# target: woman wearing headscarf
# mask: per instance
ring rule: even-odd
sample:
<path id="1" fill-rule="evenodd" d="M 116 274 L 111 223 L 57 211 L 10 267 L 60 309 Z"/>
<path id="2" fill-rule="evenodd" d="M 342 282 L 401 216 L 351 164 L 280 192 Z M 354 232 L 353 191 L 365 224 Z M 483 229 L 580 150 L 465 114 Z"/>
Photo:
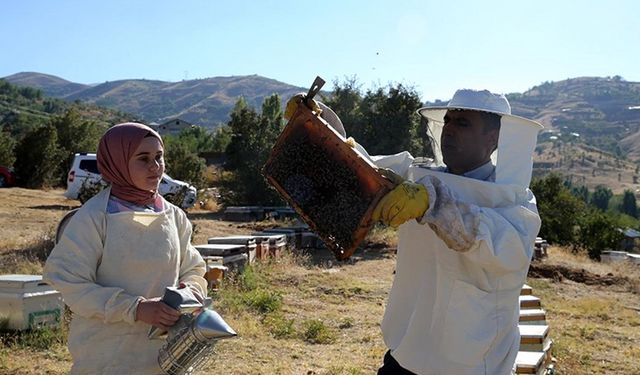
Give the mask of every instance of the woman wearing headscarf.
<path id="1" fill-rule="evenodd" d="M 205 264 L 201 256 L 190 243 L 192 228 L 184 212 L 158 195 L 158 185 L 164 172 L 163 145 L 161 137 L 149 127 L 136 123 L 124 123 L 112 127 L 101 138 L 97 152 L 98 170 L 110 186 L 85 203 L 70 220 L 62 236 L 47 260 L 44 271 L 44 278 L 62 293 L 65 302 L 73 313 L 67 345 L 73 358 L 72 374 L 161 374 L 157 361 L 158 350 L 164 341 L 148 339 L 149 327 L 154 326 L 164 329 L 175 324 L 180 314 L 159 300 L 167 286 L 184 285 L 201 297 L 206 297 Z"/>

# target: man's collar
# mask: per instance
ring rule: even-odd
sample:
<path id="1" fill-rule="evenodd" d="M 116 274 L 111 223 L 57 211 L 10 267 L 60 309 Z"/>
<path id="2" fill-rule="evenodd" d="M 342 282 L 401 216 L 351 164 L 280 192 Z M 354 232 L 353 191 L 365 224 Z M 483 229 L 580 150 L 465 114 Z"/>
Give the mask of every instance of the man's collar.
<path id="1" fill-rule="evenodd" d="M 484 181 L 495 181 L 495 167 L 490 160 L 488 162 L 481 166 L 471 171 L 464 173 L 463 176 Z"/>
<path id="2" fill-rule="evenodd" d="M 477 168 L 462 174 L 466 177 L 484 181 L 488 181 L 495 182 L 495 167 L 490 160 L 488 162 Z M 446 173 L 450 173 L 447 167 L 445 170 Z"/>

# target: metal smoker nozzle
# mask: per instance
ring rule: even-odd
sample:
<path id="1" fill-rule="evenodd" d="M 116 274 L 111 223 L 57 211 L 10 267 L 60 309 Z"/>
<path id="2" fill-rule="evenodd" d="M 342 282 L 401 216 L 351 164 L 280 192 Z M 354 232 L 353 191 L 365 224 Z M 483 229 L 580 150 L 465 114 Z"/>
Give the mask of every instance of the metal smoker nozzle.
<path id="1" fill-rule="evenodd" d="M 205 309 L 197 315 L 190 318 L 188 314 L 182 315 L 185 320 L 184 325 L 171 333 L 164 346 L 160 349 L 158 357 L 158 363 L 165 374 L 172 375 L 191 375 L 199 368 L 205 364 L 213 354 L 213 345 L 218 340 L 233 337 L 237 335 L 235 331 L 226 323 L 218 313 L 212 310 Z"/>
<path id="2" fill-rule="evenodd" d="M 193 328 L 195 333 L 202 336 L 206 340 L 216 339 L 217 340 L 237 336 L 237 334 L 222 318 L 218 313 L 212 310 L 206 309 L 196 317 Z"/>

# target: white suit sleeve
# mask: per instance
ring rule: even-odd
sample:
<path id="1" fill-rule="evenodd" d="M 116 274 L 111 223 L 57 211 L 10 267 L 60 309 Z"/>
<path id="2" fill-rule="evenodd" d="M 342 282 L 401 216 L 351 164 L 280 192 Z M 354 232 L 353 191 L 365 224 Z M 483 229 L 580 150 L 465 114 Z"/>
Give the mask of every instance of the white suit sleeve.
<path id="1" fill-rule="evenodd" d="M 452 191 L 436 177 L 427 176 L 419 181 L 426 186 L 430 199 L 430 207 L 419 222 L 428 225 L 451 250 L 463 253 L 476 263 L 488 269 L 506 272 L 521 269 L 529 264 L 532 255 L 534 241 L 540 227 L 540 221 L 535 204 L 535 199 L 531 193 L 528 201 L 521 204 L 498 208 L 486 208 L 458 200 Z"/>
<path id="2" fill-rule="evenodd" d="M 89 210 L 80 209 L 70 220 L 60 240 L 47 259 L 44 269 L 43 278 L 62 294 L 65 302 L 75 314 L 88 318 L 97 318 L 109 323 L 122 321 L 134 323 L 137 306 L 142 297 L 127 294 L 122 288 L 114 287 L 106 287 L 96 284 L 96 274 L 102 255 L 105 227 L 105 219 L 103 215 L 92 215 Z"/>
<path id="3" fill-rule="evenodd" d="M 354 149 L 358 151 L 363 157 L 379 168 L 385 168 L 391 170 L 403 178 L 407 178 L 408 171 L 410 166 L 414 160 L 414 158 L 407 150 L 396 154 L 386 155 L 375 155 L 371 156 L 365 148 L 358 143 L 356 143 Z"/>
<path id="4" fill-rule="evenodd" d="M 185 214 L 180 210 L 176 210 L 176 219 L 179 232 L 181 257 L 179 276 L 179 281 L 187 285 L 203 297 L 207 297 L 207 283 L 203 276 L 206 271 L 206 265 L 203 259 L 197 250 L 191 245 L 192 226 Z"/>

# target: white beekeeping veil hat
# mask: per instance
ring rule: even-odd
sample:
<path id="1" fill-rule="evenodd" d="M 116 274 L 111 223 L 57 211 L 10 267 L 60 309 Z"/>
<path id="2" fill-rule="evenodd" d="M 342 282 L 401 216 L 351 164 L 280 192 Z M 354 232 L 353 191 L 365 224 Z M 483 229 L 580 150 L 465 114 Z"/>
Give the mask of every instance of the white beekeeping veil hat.
<path id="1" fill-rule="evenodd" d="M 494 94 L 486 90 L 478 90 L 462 89 L 455 92 L 454 96 L 446 106 L 437 106 L 425 107 L 418 110 L 419 114 L 428 121 L 428 127 L 436 163 L 442 165 L 442 156 L 440 148 L 440 138 L 444 124 L 444 116 L 448 110 L 472 110 L 493 113 L 502 117 L 497 150 L 492 154 L 492 160 L 496 167 L 496 183 L 529 187 L 532 171 L 532 156 L 536 144 L 538 132 L 543 128 L 541 124 L 525 118 L 511 114 L 511 108 L 505 96 L 500 94 Z"/>

